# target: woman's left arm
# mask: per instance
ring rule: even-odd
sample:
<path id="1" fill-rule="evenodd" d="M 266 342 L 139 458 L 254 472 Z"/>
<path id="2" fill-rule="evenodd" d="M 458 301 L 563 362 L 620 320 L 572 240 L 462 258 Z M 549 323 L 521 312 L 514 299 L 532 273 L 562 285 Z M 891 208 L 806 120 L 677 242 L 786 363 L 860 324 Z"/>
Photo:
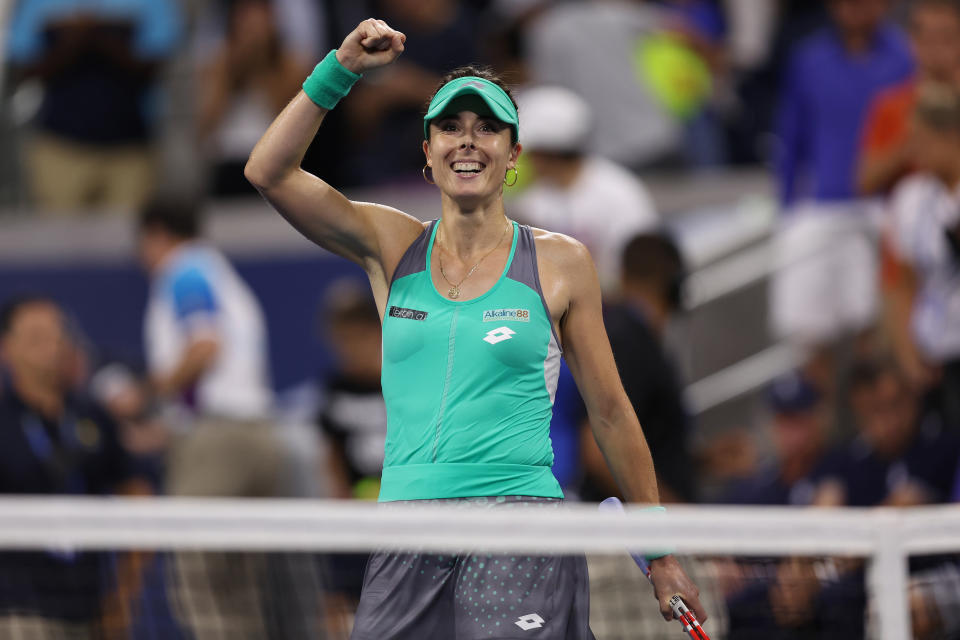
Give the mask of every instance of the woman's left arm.
<path id="1" fill-rule="evenodd" d="M 568 243 L 561 266 L 568 294 L 567 308 L 559 324 L 565 357 L 585 403 L 594 436 L 624 496 L 629 502 L 655 505 L 659 503 L 657 484 L 651 455 L 635 413 L 622 385 L 603 323 L 600 288 L 595 267 L 586 248 L 581 243 Z"/>
<path id="2" fill-rule="evenodd" d="M 659 503 L 657 484 L 651 455 L 638 420 L 621 382 L 603 322 L 600 287 L 595 267 L 588 251 L 580 242 L 570 242 L 559 255 L 558 271 L 563 274 L 567 296 L 567 306 L 559 324 L 565 357 L 585 403 L 594 436 L 624 496 L 629 502 L 655 505 Z M 679 594 L 701 622 L 708 617 L 699 600 L 699 593 L 672 554 L 650 561 L 651 574 L 662 615 L 669 621 L 673 616 L 668 600 L 675 594 Z"/>

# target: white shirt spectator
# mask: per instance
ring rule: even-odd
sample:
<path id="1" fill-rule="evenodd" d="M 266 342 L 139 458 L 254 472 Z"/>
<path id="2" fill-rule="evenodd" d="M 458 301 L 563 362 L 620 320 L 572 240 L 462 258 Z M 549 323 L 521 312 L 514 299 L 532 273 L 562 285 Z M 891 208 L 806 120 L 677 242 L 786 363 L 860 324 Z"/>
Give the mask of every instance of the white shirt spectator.
<path id="1" fill-rule="evenodd" d="M 152 374 L 167 375 L 175 367 L 192 341 L 208 336 L 216 337 L 220 346 L 216 360 L 188 396 L 181 399 L 181 405 L 199 416 L 213 416 L 244 420 L 268 418 L 272 403 L 272 393 L 268 382 L 267 339 L 262 311 L 254 295 L 222 254 L 210 247 L 197 242 L 188 242 L 174 251 L 153 278 L 145 321 L 145 340 L 149 368 Z"/>
<path id="2" fill-rule="evenodd" d="M 523 221 L 535 226 L 569 235 L 584 243 L 590 251 L 597 266 L 601 282 L 606 288 L 618 281 L 620 256 L 625 245 L 636 233 L 649 230 L 658 225 L 658 217 L 652 200 L 643 184 L 633 174 L 614 163 L 599 156 L 588 156 L 574 183 L 565 189 L 540 180 L 515 199 L 509 206 Z"/>
<path id="3" fill-rule="evenodd" d="M 638 41 L 660 32 L 667 24 L 666 13 L 648 3 L 606 1 L 593 2 L 559 3 L 548 9 L 530 25 L 526 37 L 532 79 L 534 83 L 564 86 L 584 97 L 593 111 L 597 125 L 589 150 L 633 168 L 655 161 L 678 151 L 680 143 L 680 128 L 677 122 L 659 103 L 638 75 L 636 49 Z"/>
<path id="4" fill-rule="evenodd" d="M 960 190 L 950 189 L 934 176 L 923 174 L 916 174 L 901 180 L 892 197 L 888 232 L 891 246 L 899 259 L 911 266 L 917 274 L 918 289 L 911 317 L 911 326 L 914 339 L 922 353 L 935 362 L 942 362 L 960 357 L 960 264 L 952 253 L 944 230 L 960 222 Z"/>

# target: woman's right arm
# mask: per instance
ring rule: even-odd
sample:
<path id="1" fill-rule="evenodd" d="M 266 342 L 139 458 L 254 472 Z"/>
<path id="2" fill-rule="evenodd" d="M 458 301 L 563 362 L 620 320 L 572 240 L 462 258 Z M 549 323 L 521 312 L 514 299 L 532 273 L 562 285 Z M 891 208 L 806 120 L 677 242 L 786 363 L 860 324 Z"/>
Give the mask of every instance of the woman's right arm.
<path id="1" fill-rule="evenodd" d="M 301 169 L 300 164 L 327 111 L 316 105 L 302 90 L 277 117 L 254 148 L 245 167 L 245 175 L 269 203 L 302 234 L 325 249 L 360 264 L 373 277 L 378 271 L 386 280 L 385 264 L 395 264 L 404 250 L 423 229 L 421 222 L 392 208 L 374 204 L 353 202 L 319 178 Z M 382 21 L 370 19 L 363 22 L 347 36 L 336 55 L 340 64 L 351 72 L 358 73 L 389 64 L 403 51 L 404 34 L 392 29 Z"/>

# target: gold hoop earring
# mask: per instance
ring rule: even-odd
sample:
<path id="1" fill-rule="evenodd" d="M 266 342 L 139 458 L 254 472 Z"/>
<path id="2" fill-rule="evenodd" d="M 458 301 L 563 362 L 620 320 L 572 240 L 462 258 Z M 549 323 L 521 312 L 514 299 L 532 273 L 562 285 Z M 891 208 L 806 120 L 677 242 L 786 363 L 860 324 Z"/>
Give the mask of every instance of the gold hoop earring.
<path id="1" fill-rule="evenodd" d="M 515 168 L 508 168 L 506 173 L 505 171 L 504 185 L 508 187 L 512 187 L 517 183 L 519 175 L 518 169 L 514 167 Z M 512 182 L 507 183 L 507 178 L 508 172 L 512 169 L 514 172 L 514 178 Z"/>
<path id="2" fill-rule="evenodd" d="M 432 180 L 432 169 L 429 165 L 425 164 L 422 169 L 422 174 L 424 179 L 428 184 L 433 185 L 437 184 Z M 431 177 L 428 177 L 427 172 L 429 168 Z"/>

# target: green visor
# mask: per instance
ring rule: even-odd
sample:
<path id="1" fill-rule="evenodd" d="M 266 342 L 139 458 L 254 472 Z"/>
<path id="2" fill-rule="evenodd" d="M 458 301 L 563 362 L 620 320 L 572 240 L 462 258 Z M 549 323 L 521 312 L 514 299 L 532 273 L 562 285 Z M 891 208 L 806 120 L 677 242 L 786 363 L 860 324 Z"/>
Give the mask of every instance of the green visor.
<path id="1" fill-rule="evenodd" d="M 517 111 L 507 93 L 494 83 L 476 76 L 468 76 L 452 80 L 439 89 L 434 96 L 424 117 L 424 131 L 425 139 L 429 139 L 429 126 L 431 121 L 441 116 L 469 109 L 481 116 L 494 118 L 510 126 L 512 131 L 512 140 L 515 144 L 519 138 L 519 123 Z"/>

